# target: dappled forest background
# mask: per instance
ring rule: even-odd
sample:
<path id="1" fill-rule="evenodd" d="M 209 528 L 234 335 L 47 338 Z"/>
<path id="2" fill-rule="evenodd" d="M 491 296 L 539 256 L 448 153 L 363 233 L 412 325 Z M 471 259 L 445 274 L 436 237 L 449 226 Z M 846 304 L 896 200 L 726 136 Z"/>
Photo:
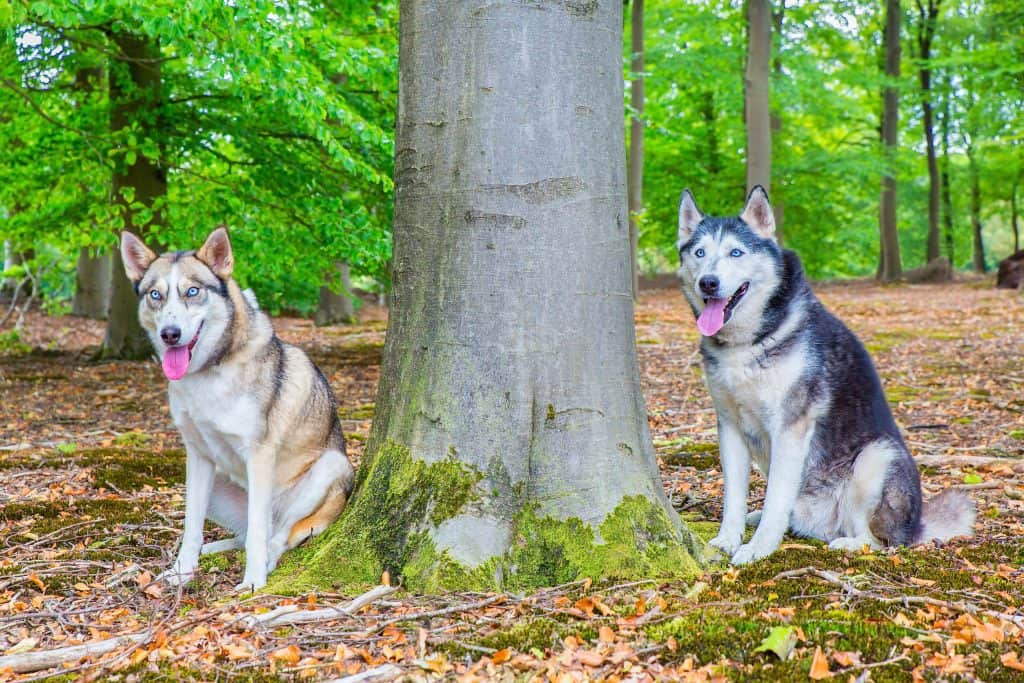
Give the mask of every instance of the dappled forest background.
<path id="1" fill-rule="evenodd" d="M 107 260 L 121 228 L 136 230 L 156 247 L 194 247 L 218 223 L 228 224 L 240 256 L 237 275 L 271 311 L 313 312 L 321 285 L 341 291 L 337 264 L 348 264 L 357 287 L 384 291 L 388 286 L 397 74 L 398 2 L 269 2 L 91 0 L 80 2 L 16 2 L 0 7 L 0 155 L 0 219 L 8 294 L 22 281 L 53 313 L 71 310 L 77 271 Z M 929 184 L 922 116 L 925 101 L 934 111 L 934 135 L 943 188 L 941 252 L 960 270 L 974 266 L 973 230 L 980 225 L 988 268 L 1015 249 L 1024 162 L 1024 8 L 1015 0 L 905 2 L 901 8 L 901 76 L 884 76 L 884 2 L 825 1 L 772 2 L 772 201 L 779 208 L 784 243 L 800 252 L 813 278 L 872 276 L 878 265 L 880 182 L 887 170 L 898 178 L 898 230 L 904 269 L 925 263 Z M 693 188 L 703 209 L 716 213 L 736 211 L 745 192 L 744 72 L 748 30 L 746 5 L 738 0 L 666 1 L 644 6 L 644 69 L 633 73 L 628 9 L 623 54 L 629 124 L 629 81 L 644 77 L 643 203 L 635 217 L 639 232 L 638 262 L 645 273 L 673 270 L 676 202 L 684 185 Z M 888 84 L 900 93 L 899 153 L 887 167 L 880 140 L 881 90 Z M 107 263 L 101 278 L 121 278 Z M 922 90 L 922 71 L 929 72 L 930 91 Z"/>

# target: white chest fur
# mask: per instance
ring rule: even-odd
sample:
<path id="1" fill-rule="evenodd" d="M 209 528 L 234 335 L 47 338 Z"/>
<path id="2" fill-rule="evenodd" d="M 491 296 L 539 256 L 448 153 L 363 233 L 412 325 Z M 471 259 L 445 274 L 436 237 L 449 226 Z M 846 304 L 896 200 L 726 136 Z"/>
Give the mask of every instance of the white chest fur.
<path id="1" fill-rule="evenodd" d="M 244 377 L 228 368 L 216 368 L 194 375 L 190 375 L 170 385 L 169 398 L 172 417 L 187 443 L 192 440 L 202 455 L 212 460 L 217 470 L 223 473 L 242 486 L 246 485 L 246 464 L 254 446 L 264 434 L 265 423 L 260 404 L 246 384 Z"/>
<path id="2" fill-rule="evenodd" d="M 767 472 L 768 447 L 774 434 L 778 434 L 784 423 L 787 401 L 806 370 L 806 357 L 802 343 L 798 343 L 779 356 L 767 355 L 761 345 L 752 346 L 726 347 L 714 350 L 714 361 L 705 364 L 708 385 L 720 419 L 732 422 L 750 443 L 753 459 L 763 472 Z"/>

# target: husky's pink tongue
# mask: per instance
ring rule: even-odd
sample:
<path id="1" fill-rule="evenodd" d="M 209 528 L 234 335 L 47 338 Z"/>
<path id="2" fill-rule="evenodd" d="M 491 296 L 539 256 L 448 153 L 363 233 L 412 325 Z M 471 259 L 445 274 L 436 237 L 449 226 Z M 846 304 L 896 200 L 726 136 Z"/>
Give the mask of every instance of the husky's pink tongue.
<path id="1" fill-rule="evenodd" d="M 724 310 L 728 300 L 724 298 L 711 298 L 707 300 L 704 309 L 697 320 L 697 325 L 700 332 L 705 336 L 712 336 L 718 332 L 724 325 Z"/>
<path id="2" fill-rule="evenodd" d="M 171 380 L 180 380 L 186 373 L 190 360 L 191 353 L 188 346 L 180 346 L 167 349 L 163 357 L 162 367 L 166 377 Z"/>

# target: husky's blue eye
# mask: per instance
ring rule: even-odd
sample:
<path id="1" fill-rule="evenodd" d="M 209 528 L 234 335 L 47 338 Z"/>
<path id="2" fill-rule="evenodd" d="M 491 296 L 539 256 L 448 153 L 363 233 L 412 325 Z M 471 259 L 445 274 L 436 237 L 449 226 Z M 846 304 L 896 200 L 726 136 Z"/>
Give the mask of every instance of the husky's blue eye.
<path id="1" fill-rule="evenodd" d="M 150 297 L 154 300 L 160 300 L 162 297 L 161 293 L 157 290 L 155 289 L 150 291 Z"/>
<path id="2" fill-rule="evenodd" d="M 186 297 L 194 297 L 198 295 L 199 294 L 199 290 L 198 288 L 193 286 L 188 289 L 186 293 Z"/>
<path id="3" fill-rule="evenodd" d="M 698 258 L 703 258 L 705 255 L 705 251 L 703 248 L 699 248 L 694 252 L 694 256 Z"/>
<path id="4" fill-rule="evenodd" d="M 734 248 L 730 253 L 731 257 L 737 258 L 743 255 L 743 251 L 737 248 Z"/>

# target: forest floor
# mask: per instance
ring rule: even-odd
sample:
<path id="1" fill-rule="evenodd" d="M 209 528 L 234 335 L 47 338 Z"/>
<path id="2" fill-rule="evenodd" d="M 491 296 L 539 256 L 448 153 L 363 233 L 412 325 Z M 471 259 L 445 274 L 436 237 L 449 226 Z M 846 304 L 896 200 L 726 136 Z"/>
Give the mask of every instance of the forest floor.
<path id="1" fill-rule="evenodd" d="M 167 411 L 164 378 L 153 362 L 89 362 L 102 337 L 102 324 L 71 318 L 27 317 L 25 343 L 0 348 L 0 680 L 31 681 L 54 675 L 86 681 L 335 679 L 370 672 L 363 680 L 458 678 L 462 680 L 807 680 L 1023 680 L 1024 663 L 1024 301 L 1017 292 L 994 290 L 989 280 L 948 285 L 882 287 L 862 281 L 818 286 L 820 297 L 860 336 L 876 359 L 891 405 L 919 462 L 927 495 L 952 485 L 969 491 L 980 509 L 976 536 L 944 545 L 853 554 L 829 552 L 818 542 L 788 538 L 777 554 L 748 567 L 713 566 L 696 582 L 639 581 L 623 584 L 585 580 L 527 594 L 461 594 L 422 596 L 380 588 L 368 605 L 305 624 L 269 621 L 269 609 L 298 616 L 358 597 L 327 592 L 296 597 L 229 595 L 243 573 L 238 553 L 205 558 L 198 580 L 182 592 L 150 582 L 170 561 L 182 526 L 184 461 L 181 444 Z M 649 417 L 666 491 L 686 521 L 706 539 L 714 535 L 722 508 L 714 413 L 701 377 L 695 324 L 677 291 L 644 291 L 636 311 L 640 360 Z M 356 326 L 318 329 L 301 319 L 277 319 L 279 335 L 302 346 L 323 367 L 339 398 L 351 456 L 358 461 L 373 416 L 386 312 L 367 306 Z M 30 658 L 80 644 L 95 654 L 47 670 Z M 750 498 L 759 502 L 764 487 L 757 484 Z"/>

